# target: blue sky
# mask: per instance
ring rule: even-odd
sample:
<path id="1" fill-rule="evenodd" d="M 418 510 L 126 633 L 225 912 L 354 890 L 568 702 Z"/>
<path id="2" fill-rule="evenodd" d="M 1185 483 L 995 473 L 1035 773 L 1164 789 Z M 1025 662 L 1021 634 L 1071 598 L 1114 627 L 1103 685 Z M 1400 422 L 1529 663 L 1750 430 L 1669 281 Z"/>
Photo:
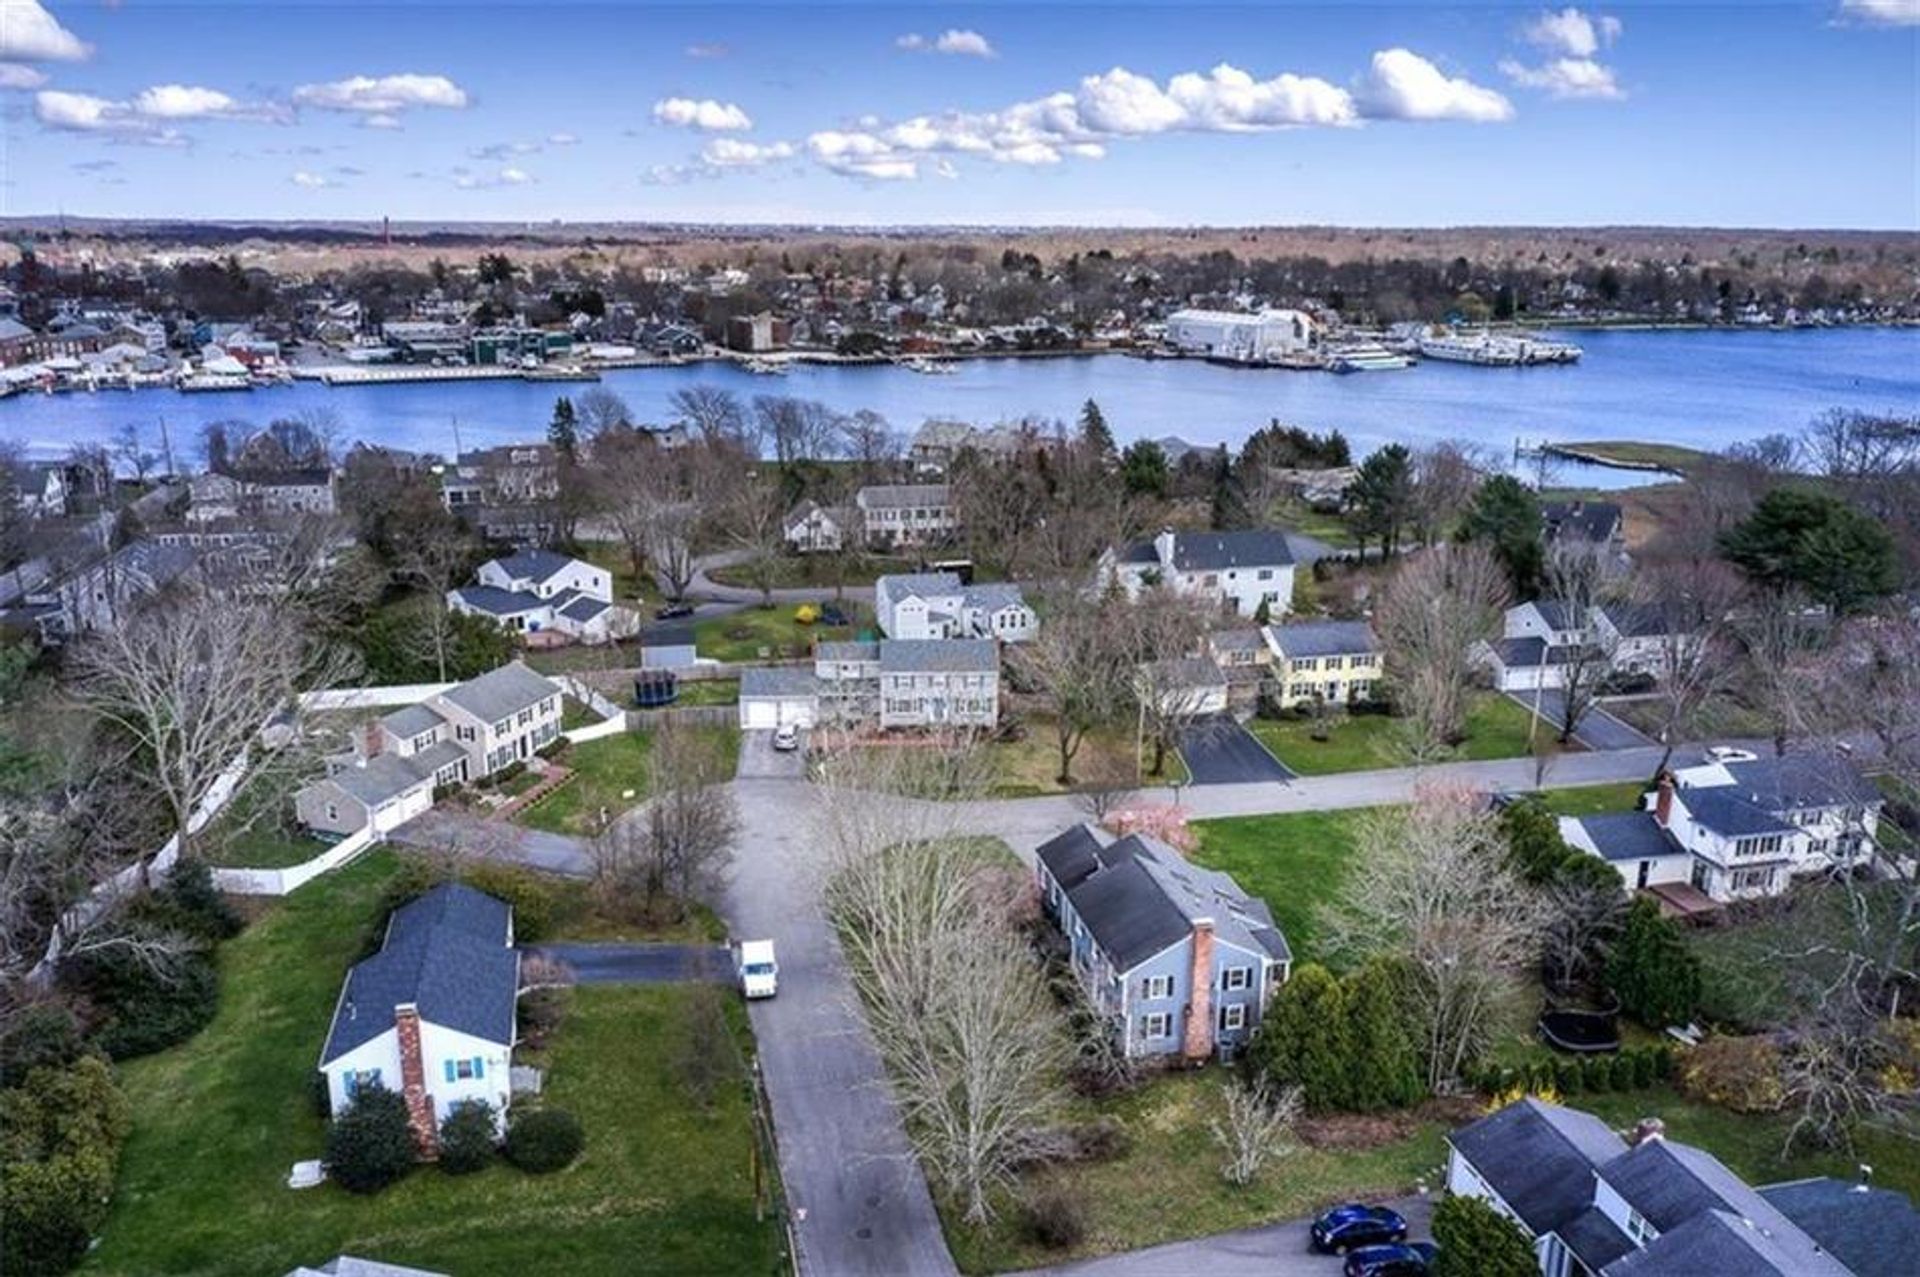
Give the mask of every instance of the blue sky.
<path id="1" fill-rule="evenodd" d="M 679 220 L 732 222 L 1441 225 L 1615 223 L 1920 229 L 1916 63 L 1920 61 L 1920 0 L 1718 4 L 841 5 L 159 3 L 0 1 L 0 213 L 178 217 Z"/>

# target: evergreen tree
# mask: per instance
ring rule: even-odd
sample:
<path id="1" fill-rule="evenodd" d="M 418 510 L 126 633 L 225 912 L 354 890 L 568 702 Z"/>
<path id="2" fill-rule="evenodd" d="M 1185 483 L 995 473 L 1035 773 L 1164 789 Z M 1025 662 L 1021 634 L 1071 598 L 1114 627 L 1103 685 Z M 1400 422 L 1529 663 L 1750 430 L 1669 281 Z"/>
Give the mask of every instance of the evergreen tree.
<path id="1" fill-rule="evenodd" d="M 1255 521 L 1247 505 L 1243 487 L 1225 448 L 1216 451 L 1213 467 L 1210 512 L 1211 527 L 1215 530 L 1224 531 L 1244 529 L 1253 526 Z"/>
<path id="2" fill-rule="evenodd" d="M 1255 1040 L 1253 1066 L 1278 1086 L 1299 1085 L 1308 1108 L 1318 1111 L 1346 1108 L 1349 1095 L 1348 1069 L 1352 1055 L 1345 996 L 1340 982 L 1321 965 L 1310 963 L 1298 968 L 1272 1001 Z"/>
<path id="3" fill-rule="evenodd" d="M 1536 591 L 1544 560 L 1543 523 L 1537 496 L 1511 475 L 1495 475 L 1482 483 L 1463 522 L 1461 540 L 1487 543 L 1506 568 L 1518 598 L 1531 598 Z"/>
<path id="4" fill-rule="evenodd" d="M 1080 440 L 1091 454 L 1103 460 L 1112 458 L 1116 452 L 1116 445 L 1110 429 L 1099 406 L 1093 399 L 1089 398 L 1084 403 L 1079 418 Z"/>
<path id="5" fill-rule="evenodd" d="M 563 396 L 556 400 L 548 431 L 548 439 L 563 463 L 570 464 L 576 460 L 578 439 L 575 408 L 570 398 Z"/>
<path id="6" fill-rule="evenodd" d="M 1853 611 L 1867 600 L 1891 592 L 1898 584 L 1895 547 L 1885 527 L 1845 502 L 1827 494 L 1778 487 L 1764 495 L 1746 520 L 1725 533 L 1720 540 L 1723 554 L 1757 583 L 1773 589 L 1796 587 L 1837 612 Z"/>
<path id="7" fill-rule="evenodd" d="M 1435 1207 L 1430 1227 L 1439 1252 L 1434 1270 L 1436 1277 L 1537 1277 L 1540 1270 L 1531 1241 L 1520 1227 L 1479 1197 L 1458 1195 L 1447 1197 Z"/>
<path id="8" fill-rule="evenodd" d="M 1628 912 L 1626 922 L 1607 962 L 1606 981 L 1625 1013 L 1652 1028 L 1689 1022 L 1701 998 L 1701 977 L 1698 959 L 1685 943 L 1676 924 L 1662 917 L 1653 901 L 1636 898 Z"/>
<path id="9" fill-rule="evenodd" d="M 1380 541 L 1383 557 L 1391 557 L 1398 550 L 1401 531 L 1409 517 L 1413 493 L 1412 461 L 1408 448 L 1399 444 L 1391 444 L 1377 450 L 1364 460 L 1348 492 L 1349 522 L 1363 548 L 1369 539 Z"/>
<path id="10" fill-rule="evenodd" d="M 1350 1064 L 1347 1071 L 1350 1107 L 1360 1111 L 1403 1108 L 1418 1102 L 1425 1093 L 1420 1058 L 1409 1028 L 1410 1020 L 1404 1010 L 1402 992 L 1407 973 L 1389 958 L 1375 957 L 1345 978 L 1344 991 L 1349 1023 Z"/>
<path id="11" fill-rule="evenodd" d="M 1164 452 L 1158 444 L 1149 440 L 1141 440 L 1129 445 L 1122 456 L 1121 469 L 1124 486 L 1130 494 L 1162 498 L 1168 493 L 1170 474 Z"/>
<path id="12" fill-rule="evenodd" d="M 1561 836 L 1557 818 L 1538 800 L 1526 799 L 1510 803 L 1502 813 L 1502 822 L 1507 836 L 1515 870 L 1529 883 L 1542 886 L 1554 878 L 1561 865 L 1573 854 Z"/>

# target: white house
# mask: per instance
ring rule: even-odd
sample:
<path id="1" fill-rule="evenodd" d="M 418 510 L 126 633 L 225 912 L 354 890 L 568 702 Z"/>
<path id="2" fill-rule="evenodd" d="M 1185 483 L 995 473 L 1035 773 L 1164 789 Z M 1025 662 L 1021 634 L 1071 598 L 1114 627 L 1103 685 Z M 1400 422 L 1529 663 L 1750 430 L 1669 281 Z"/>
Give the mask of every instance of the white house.
<path id="1" fill-rule="evenodd" d="M 992 727 L 998 723 L 1000 683 L 998 644 L 990 639 L 937 638 L 916 640 L 883 639 L 876 642 L 826 642 L 818 645 L 813 669 L 785 667 L 742 671 L 739 696 L 739 722 L 742 730 L 767 730 L 788 724 L 809 728 L 818 723 L 889 728 Z"/>
<path id="2" fill-rule="evenodd" d="M 1227 675 L 1215 660 L 1204 657 L 1162 659 L 1144 664 L 1136 671 L 1136 686 L 1142 703 L 1154 706 L 1158 713 L 1173 718 L 1190 718 L 1224 713 L 1228 709 L 1229 692 Z"/>
<path id="3" fill-rule="evenodd" d="M 935 544 L 946 540 L 959 530 L 960 523 L 950 487 L 944 484 L 922 485 L 871 485 L 860 489 L 855 498 L 855 507 L 860 519 L 862 534 L 869 544 L 884 547 L 913 546 Z"/>
<path id="4" fill-rule="evenodd" d="M 1015 643 L 1029 639 L 1038 631 L 1038 617 L 1025 602 L 1019 586 L 1007 582 L 965 586 L 954 572 L 930 573 L 883 575 L 875 580 L 876 619 L 882 632 L 890 638 L 908 640 L 944 638 L 992 638 Z"/>
<path id="5" fill-rule="evenodd" d="M 1098 569 L 1101 580 L 1118 583 L 1132 599 L 1151 586 L 1160 585 L 1238 616 L 1253 617 L 1264 602 L 1271 617 L 1290 610 L 1294 583 L 1294 559 L 1284 533 L 1276 528 L 1231 532 L 1178 532 L 1164 530 L 1152 540 L 1104 552 Z"/>
<path id="6" fill-rule="evenodd" d="M 1170 315 L 1166 322 L 1166 341 L 1184 353 L 1237 362 L 1257 363 L 1307 350 L 1315 341 L 1315 324 L 1311 317 L 1297 310 L 1267 309 L 1254 314 L 1185 308 Z"/>
<path id="7" fill-rule="evenodd" d="M 383 1087 L 404 1097 L 417 1142 L 424 1156 L 436 1151 L 439 1125 L 457 1102 L 475 1099 L 489 1104 L 502 1124 L 511 1099 L 510 1066 L 516 1031 L 519 961 L 513 945 L 512 910 L 504 902 L 461 884 L 448 882 L 391 912 L 380 950 L 349 969 L 317 1067 L 326 1079 L 330 1110 L 338 1116 L 364 1087 Z"/>
<path id="8" fill-rule="evenodd" d="M 784 519 L 783 534 L 786 543 L 798 553 L 837 552 L 854 539 L 858 524 L 854 512 L 820 506 L 809 499 L 798 504 Z"/>
<path id="9" fill-rule="evenodd" d="M 629 635 L 637 619 L 630 611 L 613 605 L 612 573 L 602 567 L 537 548 L 483 563 L 476 573 L 476 584 L 448 591 L 447 605 L 456 612 L 484 617 L 504 627 L 525 634 L 553 632 L 593 645 Z"/>

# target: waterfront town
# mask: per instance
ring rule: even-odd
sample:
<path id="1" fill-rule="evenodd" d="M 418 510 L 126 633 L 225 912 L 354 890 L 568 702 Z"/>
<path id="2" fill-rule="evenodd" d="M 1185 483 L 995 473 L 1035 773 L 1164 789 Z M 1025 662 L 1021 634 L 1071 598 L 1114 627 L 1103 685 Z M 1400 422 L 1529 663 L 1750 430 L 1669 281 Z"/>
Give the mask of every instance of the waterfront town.
<path id="1" fill-rule="evenodd" d="M 1000 7 L 939 22 L 906 8 L 383 6 L 378 23 L 325 6 L 101 7 L 0 0 L 0 87 L 11 113 L 0 268 L 0 1273 L 42 1275 L 974 1277 L 1908 1277 L 1920 1246 L 1920 230 L 1914 209 L 1912 6 L 1873 0 L 1803 8 L 1359 10 Z M 1793 78 L 1824 87 L 1794 116 L 1748 87 Z M 980 368 L 1068 369 L 1076 377 L 970 385 Z M 538 20 L 556 73 L 502 45 Z M 1085 73 L 1049 92 L 1040 53 Z M 645 214 L 604 220 L 610 188 Z"/>

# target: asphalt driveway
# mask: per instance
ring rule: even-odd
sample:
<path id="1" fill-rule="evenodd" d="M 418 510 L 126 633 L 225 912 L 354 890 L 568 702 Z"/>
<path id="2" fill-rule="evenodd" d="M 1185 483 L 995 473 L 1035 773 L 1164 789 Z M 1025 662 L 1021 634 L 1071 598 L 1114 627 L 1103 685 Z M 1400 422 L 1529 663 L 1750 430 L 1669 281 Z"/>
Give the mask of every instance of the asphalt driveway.
<path id="1" fill-rule="evenodd" d="M 1573 734 L 1575 741 L 1589 749 L 1598 751 L 1640 748 L 1655 742 L 1599 705 L 1589 706 Z M 1564 693 L 1556 689 L 1542 689 L 1538 694 L 1538 711 L 1542 720 L 1541 727 L 1557 736 L 1565 711 Z M 1509 692 L 1510 698 L 1530 712 L 1534 712 L 1536 692 Z"/>
<path id="2" fill-rule="evenodd" d="M 772 748 L 773 730 L 755 730 L 741 732 L 741 745 L 736 775 L 741 779 L 770 780 L 804 780 L 806 776 L 806 733 L 803 729 L 799 735 L 799 748 L 789 751 L 779 751 Z"/>
<path id="3" fill-rule="evenodd" d="M 1309 1250 L 1310 1220 L 1301 1219 L 1150 1248 L 1037 1271 L 1051 1277 L 1168 1277 L 1172 1274 L 1219 1274 L 1223 1277 L 1258 1274 L 1262 1277 L 1337 1277 L 1345 1262 L 1339 1257 L 1316 1254 Z M 1413 1240 L 1430 1238 L 1431 1200 L 1415 1197 L 1386 1202 L 1407 1219 Z"/>
<path id="4" fill-rule="evenodd" d="M 1295 776 L 1259 740 L 1228 715 L 1216 715 L 1196 723 L 1183 732 L 1180 749 L 1194 785 L 1239 784 L 1289 780 Z"/>
<path id="5" fill-rule="evenodd" d="M 567 963 L 579 984 L 644 984 L 709 982 L 731 982 L 733 972 L 727 947 L 641 943 L 637 944 L 560 944 L 521 946 L 522 955 L 546 957 Z"/>

